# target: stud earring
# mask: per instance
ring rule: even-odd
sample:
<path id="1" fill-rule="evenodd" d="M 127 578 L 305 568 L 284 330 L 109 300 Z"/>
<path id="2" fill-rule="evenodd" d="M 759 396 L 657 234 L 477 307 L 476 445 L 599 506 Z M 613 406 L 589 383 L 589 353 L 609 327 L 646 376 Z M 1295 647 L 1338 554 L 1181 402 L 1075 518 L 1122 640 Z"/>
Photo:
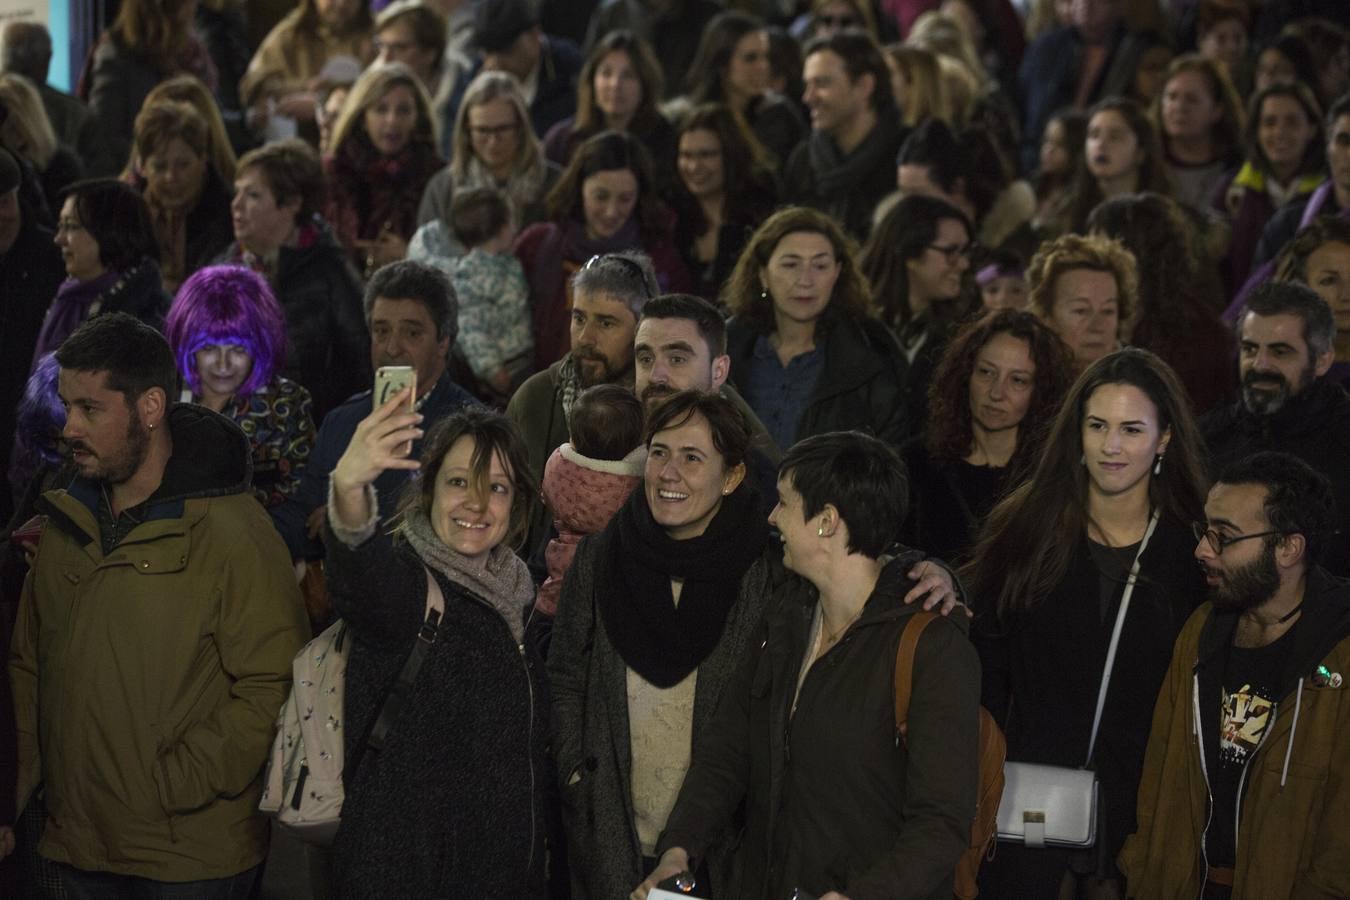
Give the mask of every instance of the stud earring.
<path id="1" fill-rule="evenodd" d="M 1160 453 L 1155 456 L 1155 461 L 1152 472 L 1154 476 L 1158 476 L 1161 474 L 1161 470 L 1164 454 Z"/>
<path id="2" fill-rule="evenodd" d="M 818 529 L 817 533 L 818 537 L 824 537 L 824 527 L 822 524 Z"/>

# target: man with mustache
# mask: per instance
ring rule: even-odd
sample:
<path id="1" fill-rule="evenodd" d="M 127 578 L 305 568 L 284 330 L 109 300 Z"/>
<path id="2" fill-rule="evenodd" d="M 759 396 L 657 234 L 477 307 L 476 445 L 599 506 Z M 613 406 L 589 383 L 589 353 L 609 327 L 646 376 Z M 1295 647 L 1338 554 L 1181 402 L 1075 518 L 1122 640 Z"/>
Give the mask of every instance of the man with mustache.
<path id="1" fill-rule="evenodd" d="M 1328 304 L 1309 288 L 1295 283 L 1270 282 L 1254 291 L 1238 317 L 1240 400 L 1212 410 L 1201 419 L 1201 428 L 1210 452 L 1211 471 L 1217 471 L 1258 451 L 1280 451 L 1294 454 L 1330 480 L 1337 504 L 1342 538 L 1332 544 L 1324 564 L 1334 575 L 1350 576 L 1350 448 L 1350 395 L 1339 385 L 1324 378 L 1334 359 L 1335 322 Z"/>
<path id="2" fill-rule="evenodd" d="M 1343 702 L 1350 675 L 1350 583 L 1331 576 L 1316 563 L 1322 549 L 1345 538 L 1332 535 L 1336 520 L 1328 481 L 1298 458 L 1286 453 L 1258 453 L 1224 470 L 1207 497 L 1194 555 L 1207 576 L 1211 599 L 1192 614 L 1181 633 L 1154 714 L 1139 795 L 1137 829 L 1122 848 L 1118 864 L 1127 877 L 1129 897 L 1264 898 L 1350 896 L 1350 779 L 1350 703 Z"/>
<path id="3" fill-rule="evenodd" d="M 174 403 L 178 381 L 174 355 L 161 334 L 125 313 L 107 313 L 84 322 L 57 350 L 60 399 L 68 415 L 62 432 L 77 472 L 69 487 L 44 493 L 38 507 L 48 517 L 22 594 L 9 665 L 19 739 L 18 810 L 42 784 L 48 821 L 36 851 L 54 865 L 63 896 L 247 897 L 268 849 L 268 824 L 258 813 L 260 773 L 291 678 L 291 662 L 309 634 L 286 546 L 250 489 L 251 457 L 247 436 L 232 421 L 194 404 Z"/>

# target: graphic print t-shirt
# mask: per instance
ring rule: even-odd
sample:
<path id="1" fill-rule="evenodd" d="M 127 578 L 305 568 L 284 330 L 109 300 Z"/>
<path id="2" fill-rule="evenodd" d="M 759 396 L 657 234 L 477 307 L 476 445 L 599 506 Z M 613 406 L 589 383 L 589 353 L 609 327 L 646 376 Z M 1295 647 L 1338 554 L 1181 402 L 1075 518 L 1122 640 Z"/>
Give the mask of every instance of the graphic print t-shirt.
<path id="1" fill-rule="evenodd" d="M 1257 648 L 1230 647 L 1221 692 L 1218 762 L 1211 774 L 1211 787 L 1214 803 L 1206 850 L 1210 865 L 1228 867 L 1235 862 L 1236 818 L 1239 787 L 1244 769 L 1264 738 L 1273 720 L 1277 694 L 1277 684 L 1283 669 L 1296 627 L 1290 629 L 1272 644 Z"/>

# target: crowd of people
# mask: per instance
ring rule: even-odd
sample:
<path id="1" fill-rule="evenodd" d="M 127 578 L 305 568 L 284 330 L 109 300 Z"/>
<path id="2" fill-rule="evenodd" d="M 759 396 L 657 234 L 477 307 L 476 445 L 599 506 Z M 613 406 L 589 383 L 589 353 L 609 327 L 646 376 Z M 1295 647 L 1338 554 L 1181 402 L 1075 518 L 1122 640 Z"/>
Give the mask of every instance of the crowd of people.
<path id="1" fill-rule="evenodd" d="M 259 809 L 265 763 L 301 647 L 340 619 L 345 693 L 326 722 L 344 747 L 342 820 L 331 843 L 305 848 L 311 896 L 641 899 L 672 878 L 701 898 L 950 898 L 962 858 L 977 859 L 980 896 L 1063 900 L 1197 896 L 1210 900 L 1350 896 L 1350 700 L 1350 283 L 1350 5 L 1334 0 L 124 0 L 111 6 L 70 95 L 51 85 L 52 37 L 40 22 L 7 19 L 0 32 L 0 605 L 0 896 L 54 899 L 259 897 L 274 826 Z M 1004 807 L 996 849 L 973 831 L 989 772 L 983 709 L 997 726 L 1010 764 L 1090 771 L 1095 784 L 1087 839 L 1053 841 L 1055 810 Z"/>

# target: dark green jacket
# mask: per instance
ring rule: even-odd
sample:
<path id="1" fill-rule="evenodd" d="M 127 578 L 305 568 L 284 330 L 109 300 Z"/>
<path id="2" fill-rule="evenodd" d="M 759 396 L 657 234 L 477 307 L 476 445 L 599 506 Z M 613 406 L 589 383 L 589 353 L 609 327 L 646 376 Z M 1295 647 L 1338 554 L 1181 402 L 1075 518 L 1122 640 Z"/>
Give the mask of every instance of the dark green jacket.
<path id="1" fill-rule="evenodd" d="M 894 664 L 901 633 L 919 605 L 905 605 L 901 599 L 913 582 L 904 574 L 922 555 L 910 552 L 887 565 L 859 619 L 809 669 L 791 713 L 817 598 L 806 586 L 771 606 L 735 681 L 727 687 L 713 722 L 706 728 L 657 852 L 679 846 L 700 859 L 711 835 L 745 802 L 745 829 L 737 858 L 737 878 L 713 892 L 719 899 L 780 900 L 799 887 L 819 897 L 834 889 L 854 900 L 950 899 L 956 863 L 968 844 L 977 791 L 980 665 L 960 613 L 929 625 L 917 645 L 906 745 L 897 740 L 893 701 Z"/>

